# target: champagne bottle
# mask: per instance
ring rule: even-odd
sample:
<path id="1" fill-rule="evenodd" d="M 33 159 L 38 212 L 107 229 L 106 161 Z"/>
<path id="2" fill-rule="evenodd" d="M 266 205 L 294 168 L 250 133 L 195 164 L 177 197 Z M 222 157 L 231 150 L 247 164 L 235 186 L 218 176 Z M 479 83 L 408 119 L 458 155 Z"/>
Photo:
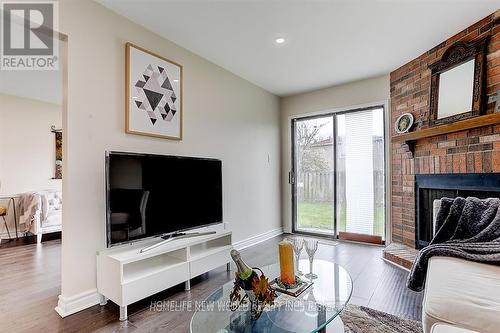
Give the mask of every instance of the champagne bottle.
<path id="1" fill-rule="evenodd" d="M 245 290 L 252 290 L 252 283 L 253 279 L 258 277 L 257 273 L 248 265 L 241 259 L 241 255 L 238 251 L 233 249 L 230 253 L 231 256 L 236 265 L 237 269 L 237 274 L 241 281 L 241 288 Z"/>

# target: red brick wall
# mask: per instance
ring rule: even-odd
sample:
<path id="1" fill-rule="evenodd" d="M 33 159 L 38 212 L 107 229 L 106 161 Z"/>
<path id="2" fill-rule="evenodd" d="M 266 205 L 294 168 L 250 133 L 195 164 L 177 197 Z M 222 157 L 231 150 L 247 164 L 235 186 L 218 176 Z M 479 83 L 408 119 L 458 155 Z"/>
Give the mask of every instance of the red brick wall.
<path id="1" fill-rule="evenodd" d="M 413 158 L 406 145 L 398 143 L 392 143 L 392 241 L 415 247 L 415 174 L 500 172 L 500 124 L 417 140 Z M 458 40 L 469 41 L 491 34 L 491 40 L 488 47 L 487 62 L 487 94 L 492 94 L 500 89 L 500 10 L 499 10 L 433 48 L 412 61 L 390 73 L 391 105 L 391 117 L 393 125 L 399 115 L 406 112 L 412 113 L 416 122 L 413 129 L 426 128 L 429 113 L 430 75 L 428 65 L 439 59 L 447 48 Z M 493 112 L 494 104 L 488 104 L 487 113 Z M 395 135 L 393 127 L 391 135 Z"/>

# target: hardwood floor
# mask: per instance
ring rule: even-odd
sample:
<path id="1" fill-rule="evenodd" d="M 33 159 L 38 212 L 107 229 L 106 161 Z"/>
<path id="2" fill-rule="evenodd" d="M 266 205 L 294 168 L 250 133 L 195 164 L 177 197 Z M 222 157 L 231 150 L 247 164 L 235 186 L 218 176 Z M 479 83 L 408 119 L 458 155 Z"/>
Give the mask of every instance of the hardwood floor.
<path id="1" fill-rule="evenodd" d="M 43 243 L 0 249 L 0 332 L 166 332 L 185 333 L 189 331 L 189 324 L 192 312 L 188 311 L 174 312 L 156 312 L 151 305 L 158 301 L 179 301 L 202 300 L 220 285 L 232 279 L 233 274 L 222 267 L 192 280 L 192 288 L 190 292 L 184 292 L 183 284 L 129 306 L 129 320 L 125 322 L 118 322 L 119 308 L 110 301 L 105 307 L 98 305 L 63 319 L 54 311 L 60 289 L 60 239 Z M 382 261 L 382 247 L 339 242 L 336 246 L 321 243 L 316 256 L 321 259 L 332 260 L 344 266 L 350 273 L 354 282 L 354 288 L 351 303 L 365 306 L 412 319 L 420 319 L 422 295 L 408 290 L 405 286 L 407 272 Z M 261 266 L 270 264 L 278 260 L 277 243 L 281 240 L 280 236 L 242 251 L 242 256 L 250 265 Z"/>

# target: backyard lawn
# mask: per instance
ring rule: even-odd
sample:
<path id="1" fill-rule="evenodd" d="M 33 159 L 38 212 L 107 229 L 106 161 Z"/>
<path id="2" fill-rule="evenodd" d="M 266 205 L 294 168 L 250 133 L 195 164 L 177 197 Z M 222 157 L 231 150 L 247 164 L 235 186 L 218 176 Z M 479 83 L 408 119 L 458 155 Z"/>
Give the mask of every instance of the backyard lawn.
<path id="1" fill-rule="evenodd" d="M 311 203 L 303 202 L 299 203 L 298 212 L 298 217 L 299 227 L 304 228 L 312 228 L 326 230 L 333 230 L 333 207 L 332 203 Z"/>
<path id="2" fill-rule="evenodd" d="M 300 202 L 298 209 L 298 223 L 299 228 L 310 228 L 319 229 L 327 231 L 333 231 L 333 204 L 321 202 L 320 203 Z M 377 207 L 375 214 L 374 234 L 376 235 L 383 236 L 384 230 L 384 220 L 383 207 Z M 345 207 L 341 207 L 340 217 L 338 223 L 338 231 L 344 231 L 346 222 L 345 215 Z"/>

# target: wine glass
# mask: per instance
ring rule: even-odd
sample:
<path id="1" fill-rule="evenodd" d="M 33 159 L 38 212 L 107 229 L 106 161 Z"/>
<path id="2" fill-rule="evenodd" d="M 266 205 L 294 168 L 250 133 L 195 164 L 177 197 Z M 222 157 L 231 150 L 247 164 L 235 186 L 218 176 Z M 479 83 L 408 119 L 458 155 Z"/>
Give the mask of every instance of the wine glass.
<path id="1" fill-rule="evenodd" d="M 308 254 L 310 267 L 310 272 L 305 275 L 305 277 L 312 280 L 318 278 L 318 276 L 312 272 L 313 270 L 313 262 L 314 256 L 318 248 L 318 241 L 313 239 L 308 239 L 306 240 L 305 241 L 305 246 L 307 254 Z"/>
<path id="2" fill-rule="evenodd" d="M 304 246 L 304 239 L 302 238 L 295 237 L 293 238 L 289 238 L 289 240 L 292 244 L 295 257 L 295 271 L 298 276 L 304 275 L 303 274 L 299 269 L 299 265 L 300 255 L 302 250 Z"/>

